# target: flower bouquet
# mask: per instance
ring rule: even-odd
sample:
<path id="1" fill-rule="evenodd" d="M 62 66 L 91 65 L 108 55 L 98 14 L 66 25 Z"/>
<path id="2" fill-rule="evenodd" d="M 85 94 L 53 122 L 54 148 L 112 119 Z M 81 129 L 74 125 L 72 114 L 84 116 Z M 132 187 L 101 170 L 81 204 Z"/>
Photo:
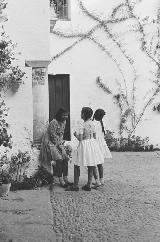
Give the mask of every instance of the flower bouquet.
<path id="1" fill-rule="evenodd" d="M 65 145 L 64 147 L 67 155 L 69 159 L 70 163 L 71 162 L 72 156 L 72 147 L 69 145 Z"/>

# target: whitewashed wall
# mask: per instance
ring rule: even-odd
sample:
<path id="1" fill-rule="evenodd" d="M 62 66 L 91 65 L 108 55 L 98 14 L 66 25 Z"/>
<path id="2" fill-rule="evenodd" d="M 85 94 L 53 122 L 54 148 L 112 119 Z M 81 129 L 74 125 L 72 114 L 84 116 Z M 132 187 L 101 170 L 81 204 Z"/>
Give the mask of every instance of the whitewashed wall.
<path id="1" fill-rule="evenodd" d="M 8 0 L 7 11 L 8 20 L 5 28 L 7 32 L 13 41 L 17 43 L 18 50 L 21 51 L 23 60 L 46 60 L 50 57 L 49 48 L 49 9 L 49 1 L 39 0 L 34 0 L 30 1 L 24 0 L 13 0 L 15 1 Z"/>
<path id="2" fill-rule="evenodd" d="M 92 42 L 88 40 L 84 40 L 55 60 L 49 65 L 49 74 L 70 74 L 71 88 L 71 111 L 72 127 L 74 122 L 80 118 L 80 111 L 83 106 L 90 106 L 94 110 L 97 108 L 104 108 L 107 114 L 106 117 L 108 128 L 118 133 L 119 115 L 119 111 L 111 96 L 106 94 L 96 86 L 96 80 L 97 76 L 100 76 L 103 82 L 112 89 L 114 95 L 119 91 L 115 80 L 119 80 L 124 87 L 122 77 L 111 59 Z M 116 31 L 126 37 L 127 47 L 131 54 L 135 59 L 135 63 L 138 75 L 136 96 L 137 100 L 136 109 L 140 112 L 145 102 L 150 95 L 146 96 L 146 92 L 152 87 L 151 81 L 155 76 L 150 72 L 156 68 L 142 53 L 139 53 L 138 48 L 139 44 L 137 40 L 137 36 L 127 33 L 122 25 Z M 73 0 L 71 2 L 71 21 L 57 21 L 54 30 L 66 33 L 85 33 L 97 23 L 84 15 L 78 6 L 77 1 Z M 137 129 L 137 133 L 144 137 L 149 135 L 151 143 L 156 144 L 160 144 L 160 130 L 158 127 L 160 120 L 160 115 L 152 111 L 152 105 L 145 114 L 141 124 Z M 106 33 L 102 30 L 97 30 L 94 34 L 94 36 L 98 41 L 104 45 L 106 49 L 110 50 L 113 56 L 120 59 L 122 68 L 125 78 L 127 81 L 127 89 L 131 91 L 131 82 L 133 79 L 133 71 L 121 54 L 106 37 Z M 111 1 L 101 0 L 97 0 L 91 1 L 87 0 L 83 2 L 86 8 L 90 11 L 98 14 L 103 21 L 111 13 L 111 9 L 123 1 L 118 0 Z M 51 49 L 51 55 L 54 56 L 75 42 L 76 38 L 68 39 L 59 37 L 53 34 L 50 35 Z M 151 1 L 147 1 L 143 1 L 137 6 L 136 11 L 142 17 L 149 15 L 151 20 L 156 13 L 158 6 L 158 0 Z M 160 101 L 160 97 L 157 97 L 156 102 Z"/>
<path id="3" fill-rule="evenodd" d="M 11 153 L 17 152 L 19 150 L 32 152 L 32 160 L 28 172 L 28 176 L 33 174 L 38 164 L 38 156 L 39 154 L 36 149 L 31 150 L 31 146 L 30 142 L 33 141 L 33 124 L 34 116 L 33 112 L 35 112 L 34 107 L 34 98 L 35 100 L 32 84 L 32 67 L 25 67 L 25 62 L 33 63 L 33 67 L 43 67 L 43 63 L 49 62 L 50 58 L 50 42 L 49 38 L 50 24 L 50 16 L 49 1 L 43 0 L 34 0 L 30 1 L 26 0 L 17 0 L 11 1 L 9 0 L 7 5 L 6 14 L 7 12 L 8 21 L 4 25 L 5 30 L 9 37 L 13 43 L 17 44 L 15 49 L 16 59 L 14 64 L 17 65 L 26 73 L 23 79 L 24 83 L 20 87 L 17 93 L 13 95 L 10 94 L 6 96 L 5 101 L 8 108 L 9 106 L 8 124 L 9 122 L 9 131 L 12 135 L 13 147 Z M 43 112 L 42 106 L 45 105 L 46 110 L 44 115 L 48 121 L 48 88 L 47 75 L 46 79 L 42 86 L 45 91 L 41 92 L 42 97 L 43 98 L 39 97 L 40 101 L 44 100 L 44 104 L 40 106 L 42 115 L 43 115 L 42 110 Z M 46 69 L 47 65 L 44 66 Z M 42 66 L 39 64 L 42 63 Z"/>

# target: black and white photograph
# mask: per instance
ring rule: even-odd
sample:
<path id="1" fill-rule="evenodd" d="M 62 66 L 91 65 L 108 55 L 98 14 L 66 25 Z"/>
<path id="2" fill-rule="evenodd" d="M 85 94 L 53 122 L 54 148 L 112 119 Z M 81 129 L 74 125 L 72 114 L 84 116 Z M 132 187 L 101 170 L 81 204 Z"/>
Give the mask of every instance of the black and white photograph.
<path id="1" fill-rule="evenodd" d="M 160 0 L 0 0 L 0 242 L 160 242 Z"/>

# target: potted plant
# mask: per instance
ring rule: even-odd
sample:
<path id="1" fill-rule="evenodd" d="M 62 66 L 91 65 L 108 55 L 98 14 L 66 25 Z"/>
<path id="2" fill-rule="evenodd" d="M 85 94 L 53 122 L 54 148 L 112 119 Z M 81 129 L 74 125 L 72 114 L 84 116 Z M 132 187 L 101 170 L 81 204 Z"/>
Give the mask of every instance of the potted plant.
<path id="1" fill-rule="evenodd" d="M 12 177 L 8 170 L 3 170 L 3 168 L 0 172 L 0 197 L 8 195 L 8 194 L 10 190 Z"/>

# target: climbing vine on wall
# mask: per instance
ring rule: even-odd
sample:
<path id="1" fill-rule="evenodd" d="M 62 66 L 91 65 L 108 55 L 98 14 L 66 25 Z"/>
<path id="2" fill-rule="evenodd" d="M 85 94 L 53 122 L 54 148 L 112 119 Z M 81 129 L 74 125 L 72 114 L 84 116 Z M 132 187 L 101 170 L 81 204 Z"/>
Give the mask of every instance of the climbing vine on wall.
<path id="1" fill-rule="evenodd" d="M 135 10 L 137 4 L 141 2 L 140 0 L 135 1 L 131 0 L 125 0 L 123 3 L 119 4 L 112 9 L 110 16 L 103 19 L 95 12 L 89 11 L 85 6 L 83 0 L 77 0 L 79 7 L 84 15 L 94 21 L 95 25 L 85 32 L 66 33 L 62 31 L 53 31 L 53 34 L 60 38 L 75 39 L 75 40 L 71 45 L 64 49 L 54 56 L 52 58 L 53 61 L 72 49 L 81 42 L 87 39 L 93 43 L 106 55 L 110 58 L 116 67 L 120 75 L 120 80 L 117 81 L 117 85 L 118 89 L 117 93 L 106 86 L 106 84 L 99 79 L 96 80 L 97 85 L 108 95 L 112 95 L 118 106 L 120 111 L 120 119 L 119 132 L 122 137 L 124 133 L 130 136 L 134 133 L 137 127 L 142 120 L 146 110 L 160 92 L 160 65 L 159 61 L 160 47 L 160 29 L 159 25 L 160 21 L 160 16 L 158 15 L 152 20 L 147 17 L 143 19 L 138 16 Z M 139 113 L 137 113 L 136 106 L 136 101 L 137 85 L 138 76 L 135 57 L 128 50 L 125 45 L 124 37 L 118 32 L 119 26 L 123 24 L 126 29 L 129 22 L 130 28 L 129 33 L 133 33 L 136 35 L 139 42 L 140 51 L 146 56 L 154 66 L 154 70 L 150 70 L 154 73 L 154 77 L 152 81 L 153 87 L 150 91 L 150 95 L 145 101 Z M 129 69 L 132 71 L 132 77 L 130 81 L 131 85 L 131 91 L 129 92 L 127 85 L 127 79 L 123 70 L 120 58 L 116 57 L 113 53 L 113 49 L 117 49 L 121 54 L 125 60 Z M 112 42 L 113 47 L 109 49 L 94 35 L 97 30 L 100 30 L 106 33 L 106 38 Z M 148 37 L 149 26 L 155 27 L 151 38 Z"/>

